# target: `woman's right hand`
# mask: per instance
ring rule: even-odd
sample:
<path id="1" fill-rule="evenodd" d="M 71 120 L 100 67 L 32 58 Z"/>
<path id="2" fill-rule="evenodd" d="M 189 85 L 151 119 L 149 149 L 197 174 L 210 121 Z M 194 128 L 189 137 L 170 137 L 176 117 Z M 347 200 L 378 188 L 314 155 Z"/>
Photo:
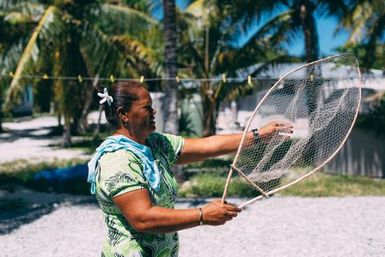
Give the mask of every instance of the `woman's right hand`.
<path id="1" fill-rule="evenodd" d="M 223 203 L 219 200 L 215 200 L 211 202 L 202 207 L 203 217 L 203 224 L 208 225 L 222 225 L 226 223 L 228 221 L 237 216 L 238 213 L 242 210 L 231 204 Z"/>

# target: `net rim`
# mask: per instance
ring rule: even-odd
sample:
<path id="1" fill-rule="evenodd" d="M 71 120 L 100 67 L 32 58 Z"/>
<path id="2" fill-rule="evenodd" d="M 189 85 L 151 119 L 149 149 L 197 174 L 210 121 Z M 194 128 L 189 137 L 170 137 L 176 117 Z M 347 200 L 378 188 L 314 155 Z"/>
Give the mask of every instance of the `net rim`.
<path id="1" fill-rule="evenodd" d="M 359 90 L 358 103 L 356 107 L 355 112 L 354 118 L 351 124 L 349 129 L 340 144 L 332 154 L 323 162 L 311 171 L 302 176 L 295 180 L 287 184 L 264 193 L 267 195 L 261 195 L 254 198 L 240 205 L 239 207 L 242 208 L 258 200 L 282 190 L 290 186 L 299 182 L 307 177 L 311 175 L 320 169 L 336 155 L 346 142 L 353 128 L 359 113 L 360 106 L 362 94 L 361 95 L 362 85 L 362 76 L 359 67 L 357 58 L 353 54 L 349 53 L 342 53 L 317 60 L 300 66 L 286 73 L 280 77 L 266 93 L 257 105 L 248 121 L 243 133 L 242 138 L 235 157 L 231 166 L 236 167 L 235 163 L 237 162 L 245 139 L 253 118 L 260 107 L 265 100 L 270 94 L 270 92 L 274 90 L 279 86 L 280 82 L 284 79 L 289 75 L 299 70 L 315 64 L 339 57 L 348 56 L 354 60 L 357 65 L 355 69 L 358 75 L 358 82 L 356 88 Z M 227 184 L 229 183 L 231 178 L 232 172 L 232 168 L 231 168 L 229 172 L 228 180 Z M 226 184 L 224 194 L 222 198 L 224 201 L 226 194 L 226 190 L 227 186 Z"/>

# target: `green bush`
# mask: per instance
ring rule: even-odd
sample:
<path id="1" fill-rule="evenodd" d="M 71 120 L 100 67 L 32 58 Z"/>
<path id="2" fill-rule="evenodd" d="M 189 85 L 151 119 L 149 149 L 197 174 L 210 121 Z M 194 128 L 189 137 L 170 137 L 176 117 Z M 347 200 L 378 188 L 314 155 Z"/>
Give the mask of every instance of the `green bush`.
<path id="1" fill-rule="evenodd" d="M 189 181 L 184 183 L 181 187 L 178 194 L 182 197 L 221 197 L 224 190 L 224 186 L 226 182 L 226 176 L 214 173 L 204 173 L 193 176 Z M 233 197 L 249 197 L 258 195 L 258 193 L 244 182 L 238 177 L 233 177 L 231 181 L 230 185 L 228 189 L 228 196 Z"/>

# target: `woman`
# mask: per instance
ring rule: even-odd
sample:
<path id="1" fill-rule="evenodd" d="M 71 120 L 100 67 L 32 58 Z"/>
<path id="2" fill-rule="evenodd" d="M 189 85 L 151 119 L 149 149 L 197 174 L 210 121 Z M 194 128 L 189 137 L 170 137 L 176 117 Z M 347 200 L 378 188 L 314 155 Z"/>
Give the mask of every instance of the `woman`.
<path id="1" fill-rule="evenodd" d="M 104 214 L 107 227 L 107 237 L 102 252 L 102 256 L 178 256 L 178 236 L 176 231 L 201 225 L 221 225 L 235 217 L 242 210 L 230 204 L 213 201 L 200 208 L 186 209 L 174 209 L 177 192 L 177 184 L 171 170 L 171 166 L 175 164 L 184 164 L 232 152 L 237 149 L 241 139 L 242 134 L 234 135 L 213 136 L 199 139 L 184 139 L 178 136 L 155 133 L 155 111 L 152 107 L 152 100 L 146 88 L 137 82 L 120 82 L 112 87 L 109 92 L 105 88 L 103 94 L 99 93 L 102 98 L 101 103 L 105 105 L 106 118 L 110 124 L 117 128 L 115 133 L 106 139 L 96 151 L 95 155 L 89 163 L 89 177 L 88 181 L 92 183 L 91 190 L 96 196 L 99 204 Z M 275 132 L 288 130 L 287 124 L 273 123 L 259 130 L 258 136 L 263 139 L 269 137 Z M 248 140 L 254 141 L 252 132 Z"/>

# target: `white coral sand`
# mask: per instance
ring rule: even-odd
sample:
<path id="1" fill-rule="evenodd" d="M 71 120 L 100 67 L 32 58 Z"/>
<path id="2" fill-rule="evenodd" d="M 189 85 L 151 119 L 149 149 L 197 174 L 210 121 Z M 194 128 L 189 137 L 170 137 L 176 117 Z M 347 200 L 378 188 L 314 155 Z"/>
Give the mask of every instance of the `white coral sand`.
<path id="1" fill-rule="evenodd" d="M 241 213 L 237 218 L 223 226 L 216 227 L 204 226 L 185 230 L 180 232 L 180 257 L 210 257 L 214 256 L 229 257 L 244 257 L 257 256 L 274 257 L 278 256 L 293 257 L 324 257 L 328 256 L 339 257 L 365 257 L 369 256 L 378 257 L 385 256 L 385 197 L 310 198 L 280 197 L 273 197 L 268 200 L 257 202 Z M 0 236 L 0 242 L 1 256 L 18 257 L 27 256 L 54 257 L 99 256 L 105 230 L 102 214 L 98 207 L 93 204 L 70 205 L 62 203 L 52 212 L 7 234 Z M 178 202 L 178 208 L 191 207 L 191 201 Z"/>

